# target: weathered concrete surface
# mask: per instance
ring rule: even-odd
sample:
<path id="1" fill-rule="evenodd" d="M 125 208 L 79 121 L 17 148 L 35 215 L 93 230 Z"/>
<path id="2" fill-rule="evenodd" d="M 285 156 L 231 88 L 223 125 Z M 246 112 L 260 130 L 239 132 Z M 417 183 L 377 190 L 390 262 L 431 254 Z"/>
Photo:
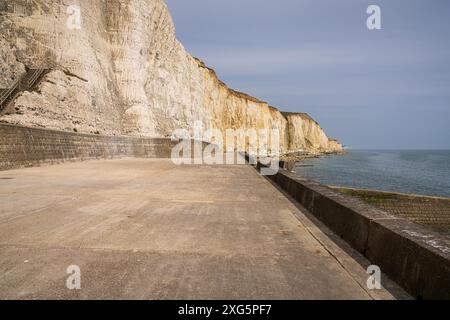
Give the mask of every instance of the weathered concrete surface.
<path id="1" fill-rule="evenodd" d="M 303 178 L 283 168 L 270 177 L 272 181 L 305 208 L 314 216 L 374 264 L 378 266 L 393 280 L 413 296 L 419 299 L 450 299 L 450 237 L 419 225 L 407 219 L 392 215 L 360 200 L 345 195 L 317 182 Z M 259 162 L 256 168 L 260 169 L 267 166 Z M 288 163 L 280 163 L 285 168 Z"/>
<path id="2" fill-rule="evenodd" d="M 144 158 L 170 158 L 173 148 L 180 142 L 167 138 L 157 138 L 122 136 L 111 136 L 84 134 L 36 128 L 25 127 L 0 123 L 0 171 L 68 162 L 98 159 L 110 159 L 127 157 Z M 206 147 L 207 143 L 203 143 L 202 148 Z"/>
<path id="3" fill-rule="evenodd" d="M 450 236 L 450 198 L 407 194 L 387 192 L 377 190 L 357 189 L 351 188 L 333 187 L 333 189 L 343 193 L 360 199 L 378 208 L 396 216 L 403 217 L 413 221 L 421 225 L 429 227 L 436 231 L 441 232 Z M 450 237 L 448 243 L 450 247 Z"/>
<path id="4" fill-rule="evenodd" d="M 0 299 L 41 299 L 102 299 L 106 298 L 169 299 L 393 299 L 392 290 L 368 291 L 365 286 L 367 275 L 356 252 L 337 245 L 332 234 L 321 228 L 298 206 L 249 166 L 176 166 L 166 159 L 124 159 L 68 164 L 49 167 L 14 170 L 0 173 Z M 80 265 L 82 274 L 82 290 L 70 292 L 66 287 L 66 268 L 70 265 Z M 390 288 L 391 282 L 383 276 L 383 285 Z"/>

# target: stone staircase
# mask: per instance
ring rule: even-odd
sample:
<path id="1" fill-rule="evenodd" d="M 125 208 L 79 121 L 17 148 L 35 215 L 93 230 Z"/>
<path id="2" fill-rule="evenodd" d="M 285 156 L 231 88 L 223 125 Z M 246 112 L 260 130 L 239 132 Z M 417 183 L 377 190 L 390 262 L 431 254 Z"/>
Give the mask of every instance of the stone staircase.
<path id="1" fill-rule="evenodd" d="M 20 93 L 24 91 L 31 90 L 35 87 L 50 70 L 51 69 L 45 69 L 38 68 L 34 69 L 27 69 L 27 72 L 9 88 L 4 89 L 0 89 L 0 114 L 3 114 L 6 110 L 10 103 L 14 101 Z"/>

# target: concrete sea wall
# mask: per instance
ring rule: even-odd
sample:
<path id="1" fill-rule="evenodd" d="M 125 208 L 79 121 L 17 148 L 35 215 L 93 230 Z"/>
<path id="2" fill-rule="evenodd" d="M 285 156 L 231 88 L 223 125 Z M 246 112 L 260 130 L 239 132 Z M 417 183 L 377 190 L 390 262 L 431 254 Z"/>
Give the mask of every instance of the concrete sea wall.
<path id="1" fill-rule="evenodd" d="M 371 263 L 380 267 L 382 271 L 414 297 L 426 299 L 450 299 L 450 237 L 417 224 L 407 219 L 391 215 L 360 200 L 343 194 L 319 183 L 306 179 L 301 178 L 287 170 L 281 169 L 269 178 L 297 201 L 335 233 L 366 257 Z M 258 162 L 257 169 L 267 167 Z M 284 168 L 285 163 L 279 165 Z"/>
<path id="2" fill-rule="evenodd" d="M 377 190 L 357 189 L 351 188 L 333 187 L 333 189 L 348 195 L 359 198 L 364 201 L 382 210 L 390 213 L 396 216 L 404 217 L 417 223 L 434 229 L 435 230 L 450 235 L 450 198 L 428 196 L 387 192 Z"/>
<path id="3" fill-rule="evenodd" d="M 5 170 L 17 168 L 61 163 L 69 161 L 79 161 L 95 159 L 108 159 L 124 157 L 155 158 L 170 158 L 172 149 L 178 142 L 163 138 L 148 138 L 117 136 L 106 136 L 75 133 L 43 129 L 23 127 L 12 125 L 0 124 L 0 170 Z"/>

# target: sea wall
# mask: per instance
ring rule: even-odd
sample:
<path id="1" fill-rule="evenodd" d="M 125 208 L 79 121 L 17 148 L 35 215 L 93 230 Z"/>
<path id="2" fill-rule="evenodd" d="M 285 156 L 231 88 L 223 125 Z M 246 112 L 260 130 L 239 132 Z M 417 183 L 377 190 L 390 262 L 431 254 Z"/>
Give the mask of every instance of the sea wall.
<path id="1" fill-rule="evenodd" d="M 359 189 L 338 187 L 333 187 L 338 191 L 360 199 L 374 206 L 399 217 L 403 217 L 425 226 L 432 228 L 438 232 L 442 232 L 446 234 L 450 235 L 450 198 L 427 196 L 411 194 L 407 194 L 388 192 L 376 190 Z"/>
<path id="2" fill-rule="evenodd" d="M 25 67 L 42 68 L 52 68 L 35 91 L 22 93 L 6 113 L 0 116 L 0 121 L 12 124 L 86 133 L 99 133 L 105 135 L 128 135 L 158 137 L 167 137 L 176 129 L 192 130 L 194 123 L 201 121 L 206 129 L 218 129 L 223 132 L 228 129 L 279 129 L 282 151 L 307 151 L 315 153 L 340 151 L 343 147 L 334 140 L 328 138 L 318 123 L 305 114 L 283 114 L 265 102 L 229 88 L 202 61 L 191 56 L 175 38 L 175 28 L 168 10 L 163 0 L 105 0 L 101 1 L 75 0 L 69 3 L 79 5 L 81 12 L 81 28 L 70 29 L 67 24 L 70 14 L 67 10 L 69 4 L 63 0 L 0 0 L 0 66 L 2 73 L 0 80 L 0 88 L 7 88 L 25 72 Z"/>
<path id="3" fill-rule="evenodd" d="M 337 235 L 358 251 L 374 265 L 380 267 L 381 271 L 396 282 L 415 298 L 422 299 L 450 299 L 450 237 L 444 234 L 422 226 L 407 219 L 392 215 L 374 207 L 356 198 L 350 197 L 317 182 L 302 178 L 287 170 L 282 169 L 267 177 L 282 189 Z M 258 163 L 257 168 L 260 169 L 268 166 Z M 280 163 L 280 167 L 284 167 L 285 163 Z"/>
<path id="4" fill-rule="evenodd" d="M 18 168 L 55 164 L 71 161 L 79 161 L 97 159 L 109 159 L 125 157 L 150 158 L 170 158 L 174 146 L 179 142 L 164 138 L 155 138 L 94 135 L 17 126 L 13 125 L 0 124 L 0 171 Z"/>

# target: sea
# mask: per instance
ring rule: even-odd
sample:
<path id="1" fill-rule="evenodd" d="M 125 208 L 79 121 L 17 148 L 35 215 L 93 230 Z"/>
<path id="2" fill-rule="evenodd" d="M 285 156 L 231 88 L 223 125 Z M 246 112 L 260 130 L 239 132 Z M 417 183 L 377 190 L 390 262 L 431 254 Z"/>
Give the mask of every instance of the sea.
<path id="1" fill-rule="evenodd" d="M 372 189 L 384 191 L 433 196 L 450 197 L 450 150 L 349 150 L 346 154 L 327 156 L 319 158 L 309 159 L 299 162 L 293 170 L 300 176 L 312 179 L 328 185 L 362 189 Z"/>

